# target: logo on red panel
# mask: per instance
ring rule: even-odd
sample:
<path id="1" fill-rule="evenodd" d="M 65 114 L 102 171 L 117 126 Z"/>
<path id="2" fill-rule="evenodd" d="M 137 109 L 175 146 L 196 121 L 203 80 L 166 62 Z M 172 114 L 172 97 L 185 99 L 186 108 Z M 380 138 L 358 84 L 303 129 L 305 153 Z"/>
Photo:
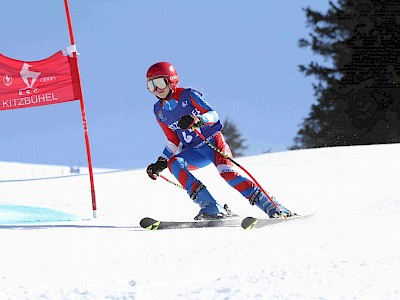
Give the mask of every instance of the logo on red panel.
<path id="1" fill-rule="evenodd" d="M 12 76 L 7 74 L 6 73 L 3 77 L 3 81 L 4 85 L 9 86 L 13 85 L 12 84 Z"/>
<path id="2" fill-rule="evenodd" d="M 39 76 L 40 76 L 41 72 L 34 71 L 29 68 L 33 67 L 28 63 L 24 63 L 20 71 L 20 75 L 22 79 L 26 86 L 27 87 L 19 90 L 19 95 L 29 95 L 34 93 L 38 93 L 38 90 L 33 87 Z"/>

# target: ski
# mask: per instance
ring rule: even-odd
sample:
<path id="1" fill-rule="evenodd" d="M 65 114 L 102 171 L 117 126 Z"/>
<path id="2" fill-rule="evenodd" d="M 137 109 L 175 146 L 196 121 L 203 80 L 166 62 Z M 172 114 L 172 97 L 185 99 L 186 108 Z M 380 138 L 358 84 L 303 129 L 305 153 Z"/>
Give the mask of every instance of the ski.
<path id="1" fill-rule="evenodd" d="M 140 222 L 140 226 L 145 229 L 150 230 L 176 229 L 191 228 L 198 228 L 221 227 L 239 227 L 242 222 L 242 218 L 230 218 L 214 220 L 182 221 L 164 221 L 156 220 L 148 217 L 144 217 Z"/>
<path id="2" fill-rule="evenodd" d="M 242 228 L 248 230 L 250 230 L 256 228 L 260 228 L 271 225 L 281 223 L 289 222 L 291 221 L 304 219 L 314 215 L 316 213 L 311 213 L 313 214 L 301 215 L 296 215 L 291 217 L 285 218 L 260 218 L 248 217 L 244 218 L 241 224 Z"/>

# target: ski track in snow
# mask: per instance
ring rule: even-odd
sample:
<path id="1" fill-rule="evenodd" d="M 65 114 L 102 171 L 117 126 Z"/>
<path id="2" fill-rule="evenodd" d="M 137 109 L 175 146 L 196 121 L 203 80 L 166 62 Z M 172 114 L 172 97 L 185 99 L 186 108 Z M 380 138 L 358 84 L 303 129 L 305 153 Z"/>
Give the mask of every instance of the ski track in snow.
<path id="1" fill-rule="evenodd" d="M 146 216 L 167 220 L 191 220 L 198 210 L 183 191 L 161 180 L 150 181 L 143 169 L 95 175 L 98 215 L 97 220 L 50 223 L 0 224 L 0 299 L 400 299 L 400 247 L 399 236 L 400 220 L 397 216 L 400 209 L 399 160 L 400 144 L 329 148 L 275 153 L 237 159 L 269 192 L 290 209 L 299 213 L 318 212 L 314 217 L 250 231 L 237 228 L 182 229 L 159 231 L 146 231 L 138 226 L 140 219 Z M 15 164 L 0 162 L 0 205 L 18 205 L 51 208 L 86 219 L 91 218 L 91 202 L 88 176 L 67 177 L 33 181 L 7 182 L 8 169 L 17 178 Z M 242 216 L 262 216 L 262 212 L 252 206 L 220 178 L 212 166 L 195 172 L 215 197 L 229 204 L 231 209 Z M 56 166 L 17 165 L 23 179 L 36 168 L 40 168 L 40 177 L 59 176 Z M 165 176 L 173 179 L 172 175 L 165 171 Z"/>

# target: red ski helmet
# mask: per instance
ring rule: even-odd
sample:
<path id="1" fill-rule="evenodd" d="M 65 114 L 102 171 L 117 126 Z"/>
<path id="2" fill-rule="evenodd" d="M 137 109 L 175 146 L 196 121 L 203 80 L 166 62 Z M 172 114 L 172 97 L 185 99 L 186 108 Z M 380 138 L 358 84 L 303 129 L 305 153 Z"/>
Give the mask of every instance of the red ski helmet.
<path id="1" fill-rule="evenodd" d="M 148 70 L 146 76 L 146 80 L 147 80 L 159 77 L 165 77 L 171 89 L 174 90 L 178 87 L 177 86 L 179 80 L 178 75 L 173 65 L 167 62 L 160 62 L 153 64 Z"/>

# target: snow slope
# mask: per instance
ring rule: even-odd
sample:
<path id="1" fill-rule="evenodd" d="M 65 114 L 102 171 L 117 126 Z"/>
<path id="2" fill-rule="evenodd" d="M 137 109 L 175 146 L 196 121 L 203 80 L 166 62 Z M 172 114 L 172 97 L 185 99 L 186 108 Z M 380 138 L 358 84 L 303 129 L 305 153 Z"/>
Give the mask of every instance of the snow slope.
<path id="1" fill-rule="evenodd" d="M 399 239 L 400 183 L 400 144 L 332 148 L 275 153 L 237 159 L 268 191 L 290 209 L 299 213 L 318 211 L 317 215 L 307 220 L 288 223 L 251 231 L 235 228 L 190 229 L 160 231 L 146 231 L 137 226 L 143 216 L 166 219 L 185 220 L 193 218 L 198 209 L 180 189 L 160 179 L 156 181 L 149 180 L 143 169 L 100 174 L 95 176 L 98 210 L 98 220 L 47 223 L 15 219 L 18 224 L 2 223 L 1 206 L 29 206 L 53 210 L 85 219 L 92 217 L 88 176 L 60 177 L 52 179 L 12 181 L 6 179 L 28 178 L 27 170 L 39 177 L 34 169 L 57 171 L 54 166 L 21 166 L 19 178 L 14 164 L 0 162 L 0 299 L 400 299 L 400 243 Z M 235 191 L 219 178 L 215 169 L 208 167 L 195 172 L 216 197 L 242 216 L 262 216 L 261 211 L 251 206 Z M 166 170 L 164 176 L 173 178 Z"/>

